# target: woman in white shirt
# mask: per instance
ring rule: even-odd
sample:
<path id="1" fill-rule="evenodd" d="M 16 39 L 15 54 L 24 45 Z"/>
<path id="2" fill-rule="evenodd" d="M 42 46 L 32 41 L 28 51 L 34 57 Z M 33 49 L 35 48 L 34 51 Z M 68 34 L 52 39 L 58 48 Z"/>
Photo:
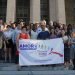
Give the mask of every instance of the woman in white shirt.
<path id="1" fill-rule="evenodd" d="M 5 37 L 6 45 L 5 58 L 6 62 L 7 61 L 7 57 L 9 57 L 9 62 L 11 62 L 11 51 L 13 43 L 12 44 L 12 39 L 11 39 L 13 31 L 11 30 L 11 26 L 9 25 L 8 24 L 7 29 L 4 33 Z"/>

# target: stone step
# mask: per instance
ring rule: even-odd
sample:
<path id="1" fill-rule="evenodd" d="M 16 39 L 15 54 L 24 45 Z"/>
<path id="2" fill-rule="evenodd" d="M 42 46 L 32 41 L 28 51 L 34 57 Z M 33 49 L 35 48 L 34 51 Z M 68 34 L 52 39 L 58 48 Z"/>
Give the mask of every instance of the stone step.
<path id="1" fill-rule="evenodd" d="M 15 63 L 0 63 L 0 67 L 6 67 L 16 65 Z"/>
<path id="2" fill-rule="evenodd" d="M 35 71 L 42 71 L 49 70 L 47 71 L 58 70 L 64 70 L 64 68 L 62 67 L 58 67 L 46 66 L 30 66 L 26 67 L 22 67 L 21 70 L 25 70 L 26 71 L 30 70 Z"/>
<path id="3" fill-rule="evenodd" d="M 17 65 L 13 63 L 0 63 L 0 71 L 16 71 L 17 69 Z"/>
<path id="4" fill-rule="evenodd" d="M 70 71 L 8 71 L 10 72 L 6 71 L 0 71 L 0 75 L 75 75 L 75 71 L 68 70 Z"/>
<path id="5" fill-rule="evenodd" d="M 56 65 L 58 66 L 53 66 L 47 65 L 49 66 L 30 66 L 20 67 L 20 70 L 23 71 L 46 71 L 44 70 L 51 71 L 62 71 L 63 70 L 64 71 L 65 70 L 63 65 L 58 65 L 60 66 Z M 18 66 L 16 64 L 12 63 L 0 63 L 0 71 L 17 71 L 18 70 Z"/>
<path id="6" fill-rule="evenodd" d="M 58 70 L 64 70 L 64 67 L 62 66 L 58 66 L 54 67 L 50 66 L 26 66 L 24 67 L 20 67 L 20 70 L 23 71 L 27 71 L 31 70 L 36 71 L 42 71 L 49 70 L 47 71 Z M 5 63 L 7 64 L 1 63 L 0 66 L 0 71 L 17 71 L 18 69 L 17 65 L 13 63 Z"/>

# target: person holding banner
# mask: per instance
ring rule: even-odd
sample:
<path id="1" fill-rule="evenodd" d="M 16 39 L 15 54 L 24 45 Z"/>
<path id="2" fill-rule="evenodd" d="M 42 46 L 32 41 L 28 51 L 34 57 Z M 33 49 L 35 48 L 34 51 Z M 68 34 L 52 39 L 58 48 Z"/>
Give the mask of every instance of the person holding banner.
<path id="1" fill-rule="evenodd" d="M 44 40 L 50 39 L 50 35 L 49 30 L 46 30 L 46 21 L 45 20 L 41 21 L 40 25 L 41 23 L 41 27 L 42 31 L 38 34 L 37 39 Z M 44 66 L 45 66 L 45 65 L 41 65 Z M 48 65 L 46 65 L 46 66 L 47 66 Z"/>
<path id="2" fill-rule="evenodd" d="M 65 30 L 61 30 L 61 36 L 63 40 L 64 44 L 64 61 L 65 69 L 69 69 L 70 61 L 70 54 L 69 41 L 69 37 L 65 34 Z"/>
<path id="3" fill-rule="evenodd" d="M 17 59 L 17 65 L 19 62 L 19 50 L 18 52 L 19 44 L 19 40 L 22 39 L 30 39 L 30 37 L 28 33 L 27 34 L 26 26 L 23 26 L 21 30 L 21 31 L 20 35 L 19 33 L 16 40 L 17 48 L 17 53 L 16 51 Z M 20 70 L 20 66 L 18 64 L 18 70 Z"/>
<path id="4" fill-rule="evenodd" d="M 21 30 L 21 32 L 22 33 L 18 34 L 16 41 L 17 40 L 16 44 L 17 42 L 17 50 L 19 45 L 19 40 L 22 39 L 30 39 L 30 37 L 26 30 L 26 27 L 24 25 Z"/>
<path id="5" fill-rule="evenodd" d="M 49 31 L 45 30 L 46 28 L 46 21 L 42 20 L 44 21 L 41 21 L 41 27 L 42 31 L 38 34 L 37 39 L 42 39 L 43 40 L 50 39 L 50 35 Z"/>

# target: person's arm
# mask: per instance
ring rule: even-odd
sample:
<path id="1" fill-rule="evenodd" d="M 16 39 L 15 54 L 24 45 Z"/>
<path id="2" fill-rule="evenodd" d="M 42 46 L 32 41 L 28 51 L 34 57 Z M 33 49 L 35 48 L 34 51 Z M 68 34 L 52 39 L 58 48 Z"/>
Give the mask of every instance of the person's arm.
<path id="1" fill-rule="evenodd" d="M 30 35 L 28 33 L 28 39 L 30 39 Z"/>
<path id="2" fill-rule="evenodd" d="M 5 31 L 3 34 L 3 38 L 5 41 L 5 42 L 9 43 L 8 40 L 8 39 L 5 34 Z"/>
<path id="3" fill-rule="evenodd" d="M 4 47 L 4 51 L 6 51 L 6 39 L 3 33 L 3 39 L 2 37 Z"/>
<path id="4" fill-rule="evenodd" d="M 12 32 L 11 38 L 13 43 L 15 42 L 16 33 L 15 30 Z"/>
<path id="5" fill-rule="evenodd" d="M 18 34 L 16 38 L 16 45 L 18 51 L 19 45 L 19 38 L 20 34 Z"/>
<path id="6" fill-rule="evenodd" d="M 6 45 L 5 41 L 3 41 L 4 47 L 4 51 L 6 51 Z"/>

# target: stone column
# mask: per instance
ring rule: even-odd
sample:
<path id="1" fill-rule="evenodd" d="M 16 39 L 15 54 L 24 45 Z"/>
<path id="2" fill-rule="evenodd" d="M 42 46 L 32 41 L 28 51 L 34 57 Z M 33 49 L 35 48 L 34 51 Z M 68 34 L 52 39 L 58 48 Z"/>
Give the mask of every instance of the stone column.
<path id="1" fill-rule="evenodd" d="M 50 20 L 59 22 L 60 23 L 66 24 L 65 9 L 65 1 L 63 0 L 49 0 L 49 10 L 50 16 Z"/>
<path id="2" fill-rule="evenodd" d="M 16 0 L 7 0 L 7 12 L 6 17 L 6 21 L 9 25 L 9 21 L 10 21 L 14 22 L 15 21 L 16 11 Z"/>
<path id="3" fill-rule="evenodd" d="M 41 21 L 40 20 L 40 0 L 30 0 L 30 23 L 33 23 Z"/>

